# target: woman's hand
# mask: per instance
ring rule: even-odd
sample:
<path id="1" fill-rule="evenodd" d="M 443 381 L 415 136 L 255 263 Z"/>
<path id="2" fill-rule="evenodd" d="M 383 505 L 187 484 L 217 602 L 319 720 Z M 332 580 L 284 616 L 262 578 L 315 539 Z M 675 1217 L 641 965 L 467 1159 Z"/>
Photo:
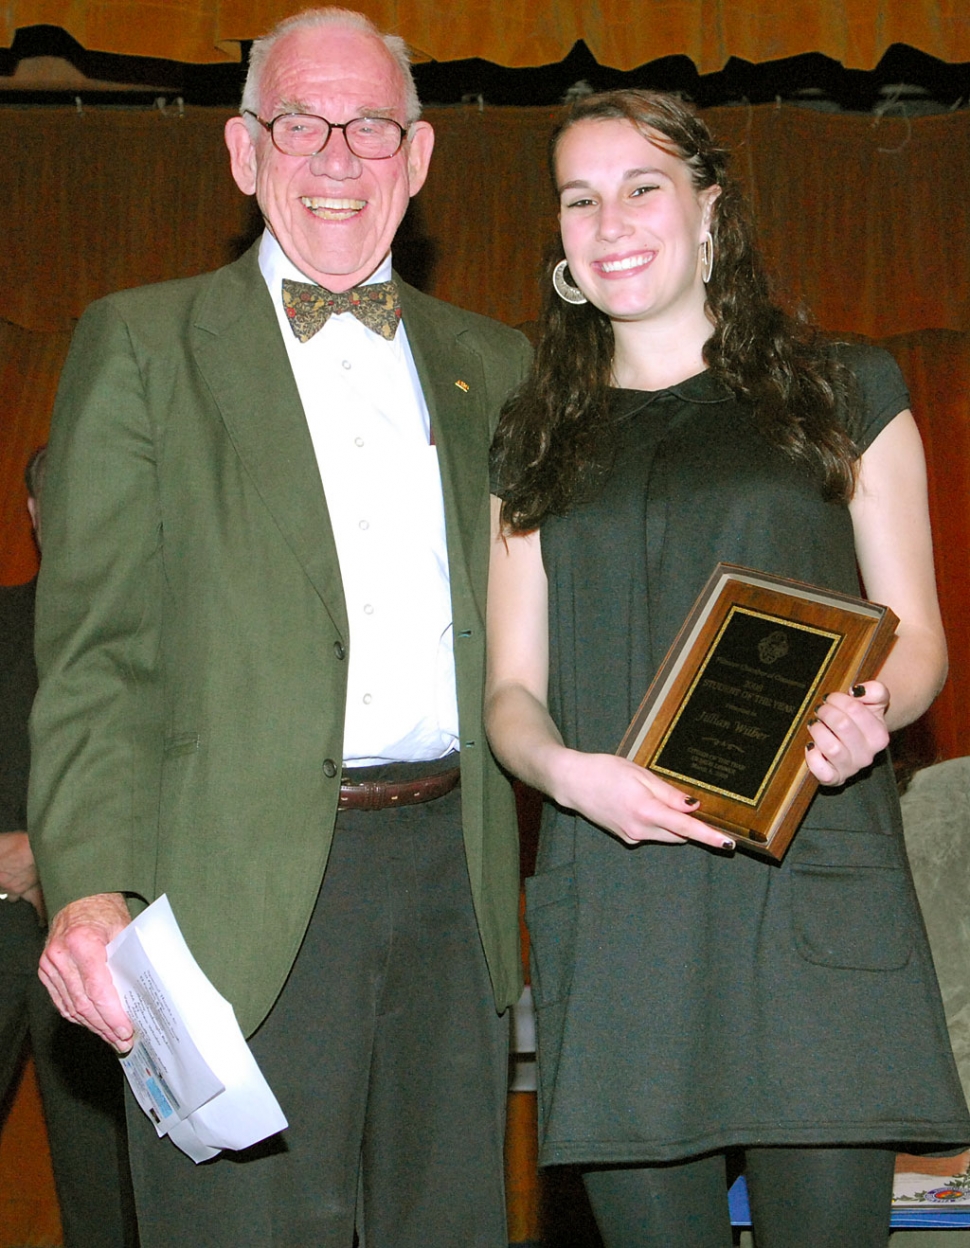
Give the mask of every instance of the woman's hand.
<path id="1" fill-rule="evenodd" d="M 855 686 L 850 694 L 834 693 L 827 696 L 816 712 L 816 719 L 808 726 L 812 741 L 806 748 L 806 758 L 809 769 L 822 785 L 840 786 L 871 762 L 888 743 L 889 735 L 885 720 L 890 700 L 889 689 L 879 681 L 874 680 Z"/>
<path id="2" fill-rule="evenodd" d="M 556 775 L 553 785 L 558 800 L 631 846 L 647 841 L 681 844 L 689 840 L 721 850 L 734 850 L 734 842 L 728 835 L 703 823 L 696 815 L 698 803 L 665 781 L 629 760 L 610 754 L 592 754 L 562 749 L 555 766 Z"/>
<path id="3" fill-rule="evenodd" d="M 678 844 L 690 840 L 722 850 L 734 849 L 733 839 L 696 818 L 697 802 L 643 768 L 617 755 L 584 753 L 565 746 L 545 704 L 548 682 L 548 590 L 538 533 L 504 536 L 500 524 L 500 500 L 492 499 L 493 534 L 488 599 L 488 665 L 485 700 L 485 721 L 493 751 L 506 769 L 563 806 L 576 811 L 631 846 L 647 840 Z"/>

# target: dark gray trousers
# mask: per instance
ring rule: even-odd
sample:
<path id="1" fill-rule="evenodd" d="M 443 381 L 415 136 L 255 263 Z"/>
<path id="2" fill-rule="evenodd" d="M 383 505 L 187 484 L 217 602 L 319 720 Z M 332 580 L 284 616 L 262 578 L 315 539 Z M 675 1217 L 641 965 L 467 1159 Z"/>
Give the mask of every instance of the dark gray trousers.
<path id="1" fill-rule="evenodd" d="M 431 803 L 387 811 L 340 813 L 325 878 L 306 937 L 283 992 L 250 1046 L 291 1125 L 281 1135 L 250 1149 L 195 1166 L 167 1140 L 159 1140 L 140 1109 L 129 1107 L 132 1166 L 143 1248 L 310 1248 L 352 1248 L 356 1210 L 368 1248 L 506 1248 L 503 1163 L 508 1034 L 506 1018 L 497 1016 L 472 906 L 460 826 L 460 789 Z"/>

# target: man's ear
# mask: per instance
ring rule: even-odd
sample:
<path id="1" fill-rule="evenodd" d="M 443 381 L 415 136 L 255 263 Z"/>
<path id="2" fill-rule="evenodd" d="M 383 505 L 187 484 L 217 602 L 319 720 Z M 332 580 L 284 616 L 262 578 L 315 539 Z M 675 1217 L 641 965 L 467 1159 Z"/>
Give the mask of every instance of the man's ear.
<path id="1" fill-rule="evenodd" d="M 434 145 L 434 131 L 430 124 L 424 121 L 417 121 L 410 127 L 408 143 L 408 180 L 410 197 L 416 195 L 426 180 Z"/>
<path id="2" fill-rule="evenodd" d="M 233 116 L 227 121 L 224 131 L 225 142 L 230 154 L 231 171 L 234 180 L 241 191 L 248 196 L 254 194 L 256 185 L 256 147 L 245 121 L 241 116 Z"/>

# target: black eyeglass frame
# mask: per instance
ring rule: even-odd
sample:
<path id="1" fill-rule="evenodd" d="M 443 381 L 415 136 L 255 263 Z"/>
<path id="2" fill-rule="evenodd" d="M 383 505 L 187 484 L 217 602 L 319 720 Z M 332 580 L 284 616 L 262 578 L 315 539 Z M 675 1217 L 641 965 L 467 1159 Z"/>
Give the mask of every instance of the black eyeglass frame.
<path id="1" fill-rule="evenodd" d="M 279 114 L 268 122 L 259 117 L 253 110 L 246 109 L 241 110 L 242 116 L 251 116 L 268 132 L 275 147 L 284 155 L 293 155 L 279 146 L 274 131 L 276 123 L 284 119 L 294 117 L 306 117 L 323 123 L 327 128 L 326 136 L 320 147 L 300 158 L 312 158 L 325 150 L 335 129 L 343 132 L 345 142 L 351 153 L 360 159 L 371 160 L 389 159 L 398 154 L 408 134 L 409 126 L 403 126 L 393 118 L 381 117 L 370 118 L 364 117 L 353 118 L 345 123 L 334 123 L 319 115 L 291 112 Z M 385 156 L 364 156 L 357 152 L 352 145 L 347 133 L 347 128 L 358 122 L 368 120 L 389 123 L 397 127 L 400 132 L 400 138 L 396 148 Z"/>

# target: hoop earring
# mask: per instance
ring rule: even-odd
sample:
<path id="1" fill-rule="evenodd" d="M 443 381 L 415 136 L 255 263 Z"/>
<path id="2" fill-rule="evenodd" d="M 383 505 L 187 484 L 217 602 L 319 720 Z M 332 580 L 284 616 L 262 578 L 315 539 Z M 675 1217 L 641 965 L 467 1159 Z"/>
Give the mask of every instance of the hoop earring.
<path id="1" fill-rule="evenodd" d="M 700 245 L 701 253 L 701 275 L 702 281 L 706 286 L 711 279 L 714 263 L 714 247 L 711 233 L 707 231 Z"/>
<path id="2" fill-rule="evenodd" d="M 587 299 L 579 288 L 571 283 L 566 276 L 567 270 L 567 262 L 564 258 L 555 267 L 552 274 L 552 283 L 555 290 L 561 299 L 570 304 L 578 306 L 587 303 Z"/>

